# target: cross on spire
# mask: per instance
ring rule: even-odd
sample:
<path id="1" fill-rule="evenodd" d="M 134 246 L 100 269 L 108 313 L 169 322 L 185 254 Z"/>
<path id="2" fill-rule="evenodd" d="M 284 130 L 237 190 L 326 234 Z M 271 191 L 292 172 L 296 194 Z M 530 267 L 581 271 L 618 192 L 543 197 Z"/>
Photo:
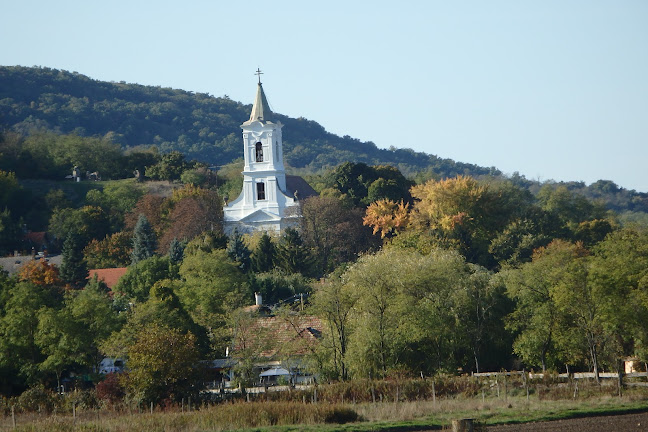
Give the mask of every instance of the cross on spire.
<path id="1" fill-rule="evenodd" d="M 258 67 L 257 70 L 254 74 L 258 76 L 258 83 L 261 84 L 260 77 L 261 73 L 262 75 L 263 73 Z"/>

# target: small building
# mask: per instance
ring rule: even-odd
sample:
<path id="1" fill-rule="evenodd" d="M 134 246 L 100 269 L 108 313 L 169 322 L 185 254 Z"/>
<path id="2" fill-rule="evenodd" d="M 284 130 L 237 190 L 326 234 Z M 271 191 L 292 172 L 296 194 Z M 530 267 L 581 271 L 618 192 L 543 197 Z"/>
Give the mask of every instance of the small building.
<path id="1" fill-rule="evenodd" d="M 238 325 L 235 329 L 232 347 L 228 352 L 228 358 L 236 362 L 251 358 L 255 361 L 252 370 L 256 386 L 269 386 L 281 384 L 310 384 L 314 382 L 316 377 L 309 370 L 306 360 L 307 355 L 315 350 L 322 336 L 323 324 L 318 317 L 294 313 L 280 316 L 272 314 L 271 309 L 261 304 L 261 297 L 256 295 L 256 305 L 243 309 L 248 314 Z M 234 378 L 233 365 L 228 376 L 230 380 Z"/>
<path id="2" fill-rule="evenodd" d="M 104 374 L 123 372 L 125 364 L 123 359 L 106 357 L 101 361 L 98 373 L 106 375 Z"/>

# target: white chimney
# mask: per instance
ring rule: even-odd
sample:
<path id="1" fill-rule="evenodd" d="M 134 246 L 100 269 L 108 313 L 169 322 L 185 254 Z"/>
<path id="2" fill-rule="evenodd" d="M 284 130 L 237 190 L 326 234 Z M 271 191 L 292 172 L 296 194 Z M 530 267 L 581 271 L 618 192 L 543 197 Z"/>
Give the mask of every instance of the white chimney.
<path id="1" fill-rule="evenodd" d="M 262 295 L 258 293 L 255 292 L 255 303 L 257 306 L 261 306 L 262 304 Z"/>

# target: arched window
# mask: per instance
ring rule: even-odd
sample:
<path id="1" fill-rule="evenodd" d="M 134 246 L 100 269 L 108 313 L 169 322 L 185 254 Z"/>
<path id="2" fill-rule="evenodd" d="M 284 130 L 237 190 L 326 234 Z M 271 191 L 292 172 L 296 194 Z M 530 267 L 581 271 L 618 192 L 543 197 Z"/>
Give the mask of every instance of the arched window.
<path id="1" fill-rule="evenodd" d="M 265 184 L 262 182 L 258 182 L 260 183 L 256 183 L 257 191 L 257 200 L 265 200 Z"/>
<path id="2" fill-rule="evenodd" d="M 263 157 L 263 153 L 262 144 L 261 142 L 257 142 L 255 147 L 255 151 L 256 159 L 255 157 L 256 162 L 263 162 L 264 158 Z"/>

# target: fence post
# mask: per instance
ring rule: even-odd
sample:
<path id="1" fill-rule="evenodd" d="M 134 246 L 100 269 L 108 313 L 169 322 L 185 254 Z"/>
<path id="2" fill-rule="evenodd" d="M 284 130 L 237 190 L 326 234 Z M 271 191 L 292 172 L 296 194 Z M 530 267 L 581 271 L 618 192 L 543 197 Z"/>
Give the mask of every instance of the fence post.
<path id="1" fill-rule="evenodd" d="M 16 427 L 15 410 L 13 404 L 11 407 L 12 425 L 15 430 Z"/>
<path id="2" fill-rule="evenodd" d="M 459 419 L 457 420 L 452 420 L 452 432 L 472 432 L 474 431 L 474 427 L 473 419 Z"/>
<path id="3" fill-rule="evenodd" d="M 433 403 L 433 407 L 436 407 L 436 397 L 435 384 L 435 380 L 433 377 L 432 382 L 432 389 Z"/>

